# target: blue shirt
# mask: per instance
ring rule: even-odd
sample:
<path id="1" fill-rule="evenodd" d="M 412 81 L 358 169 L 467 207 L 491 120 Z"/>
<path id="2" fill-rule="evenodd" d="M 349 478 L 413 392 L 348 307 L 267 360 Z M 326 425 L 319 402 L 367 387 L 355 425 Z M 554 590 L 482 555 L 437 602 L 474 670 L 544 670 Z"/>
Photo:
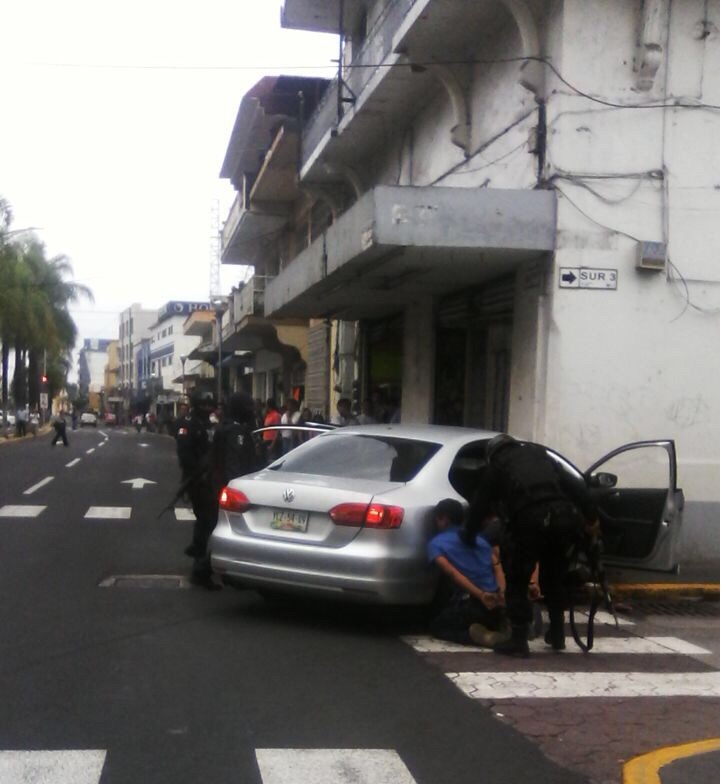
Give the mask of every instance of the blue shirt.
<path id="1" fill-rule="evenodd" d="M 475 546 L 471 547 L 467 545 L 459 538 L 459 527 L 451 527 L 436 535 L 427 545 L 427 555 L 430 562 L 434 562 L 438 556 L 445 556 L 450 563 L 481 590 L 493 593 L 499 589 L 494 572 L 492 561 L 492 548 L 488 541 L 481 536 L 477 536 Z"/>

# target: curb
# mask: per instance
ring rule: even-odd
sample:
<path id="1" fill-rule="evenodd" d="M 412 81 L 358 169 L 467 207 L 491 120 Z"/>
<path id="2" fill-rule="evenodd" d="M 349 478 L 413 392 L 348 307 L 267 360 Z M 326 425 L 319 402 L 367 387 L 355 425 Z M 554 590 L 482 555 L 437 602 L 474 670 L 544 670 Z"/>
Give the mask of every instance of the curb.
<path id="1" fill-rule="evenodd" d="M 714 751 L 720 749 L 720 738 L 712 738 L 706 740 L 666 747 L 635 757 L 625 763 L 622 770 L 622 784 L 660 784 L 661 780 L 659 774 L 660 768 L 681 759 Z"/>
<path id="2" fill-rule="evenodd" d="M 641 583 L 630 584 L 618 583 L 610 586 L 610 590 L 614 598 L 646 598 L 650 599 L 673 598 L 694 598 L 719 599 L 720 583 L 651 583 L 647 584 Z"/>

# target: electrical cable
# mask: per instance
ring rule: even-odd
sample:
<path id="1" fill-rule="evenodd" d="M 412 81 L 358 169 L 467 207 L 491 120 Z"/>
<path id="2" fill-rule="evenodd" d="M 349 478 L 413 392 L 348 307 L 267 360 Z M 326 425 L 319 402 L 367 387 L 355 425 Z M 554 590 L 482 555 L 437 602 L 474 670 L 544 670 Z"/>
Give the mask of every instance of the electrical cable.
<path id="1" fill-rule="evenodd" d="M 529 117 L 536 112 L 536 107 L 515 120 L 510 124 L 483 143 L 463 160 L 452 166 L 445 172 L 429 183 L 428 186 L 433 186 L 466 165 L 467 163 L 520 124 Z"/>
<path id="2" fill-rule="evenodd" d="M 692 103 L 683 103 L 683 98 L 670 96 L 661 102 L 624 104 L 597 97 L 578 88 L 563 76 L 559 70 L 546 58 L 538 56 L 521 56 L 509 58 L 454 60 L 441 60 L 398 63 L 353 63 L 342 65 L 345 70 L 408 68 L 412 66 L 419 68 L 431 67 L 437 65 L 486 65 L 519 62 L 540 62 L 552 71 L 558 79 L 577 95 L 599 104 L 616 109 L 645 109 L 668 108 L 709 109 L 719 110 L 721 105 L 709 104 L 699 101 Z M 264 65 L 242 66 L 194 66 L 127 64 L 41 63 L 29 63 L 29 65 L 37 67 L 93 69 L 130 70 L 209 71 L 287 71 L 331 69 L 337 61 L 332 61 L 327 65 L 300 65 L 282 66 Z"/>

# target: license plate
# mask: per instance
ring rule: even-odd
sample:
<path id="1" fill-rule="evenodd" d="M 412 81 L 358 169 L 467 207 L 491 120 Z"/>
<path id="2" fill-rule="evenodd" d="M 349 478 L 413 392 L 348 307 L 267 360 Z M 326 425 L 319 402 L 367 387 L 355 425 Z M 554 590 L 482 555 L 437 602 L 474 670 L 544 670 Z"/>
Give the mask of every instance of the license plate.
<path id="1" fill-rule="evenodd" d="M 308 523 L 308 512 L 295 512 L 284 510 L 274 510 L 271 522 L 271 528 L 277 530 L 301 532 L 306 532 Z"/>

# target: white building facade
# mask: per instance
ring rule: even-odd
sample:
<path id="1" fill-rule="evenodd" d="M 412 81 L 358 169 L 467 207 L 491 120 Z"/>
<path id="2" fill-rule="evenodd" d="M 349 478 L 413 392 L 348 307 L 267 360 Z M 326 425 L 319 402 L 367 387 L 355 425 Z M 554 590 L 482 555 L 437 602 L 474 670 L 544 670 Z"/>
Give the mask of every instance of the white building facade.
<path id="1" fill-rule="evenodd" d="M 302 130 L 298 172 L 300 189 L 329 207 L 329 226 L 292 254 L 278 241 L 278 274 L 265 284 L 265 317 L 324 319 L 359 324 L 354 359 L 363 396 L 384 388 L 398 390 L 403 422 L 441 422 L 489 427 L 554 446 L 583 469 L 621 443 L 660 438 L 676 440 L 680 486 L 685 490 L 685 561 L 719 558 L 719 3 L 706 0 L 555 0 L 485 0 L 475 3 L 441 0 L 285 0 L 282 16 L 284 26 L 338 34 L 343 8 L 344 70 Z M 299 234 L 289 207 L 287 234 Z"/>

